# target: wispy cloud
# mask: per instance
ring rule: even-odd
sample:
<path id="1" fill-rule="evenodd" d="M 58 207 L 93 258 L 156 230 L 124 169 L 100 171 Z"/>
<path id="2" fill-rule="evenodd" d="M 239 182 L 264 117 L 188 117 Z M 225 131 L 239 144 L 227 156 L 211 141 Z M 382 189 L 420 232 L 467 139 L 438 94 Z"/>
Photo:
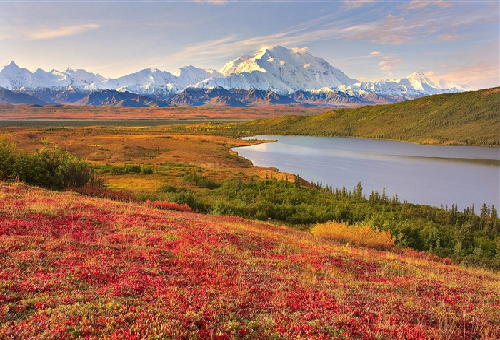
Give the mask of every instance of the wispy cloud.
<path id="1" fill-rule="evenodd" d="M 405 7 L 408 9 L 421 9 L 431 5 L 440 7 L 441 8 L 446 8 L 454 5 L 450 2 L 452 1 L 442 0 L 435 0 L 431 1 L 427 0 L 411 0 Z"/>
<path id="2" fill-rule="evenodd" d="M 378 44 L 403 44 L 414 39 L 418 31 L 414 25 L 406 20 L 402 17 L 399 17 L 389 14 L 382 21 L 374 22 L 370 25 L 366 25 L 361 29 L 349 36 L 348 39 L 366 40 L 367 41 Z"/>
<path id="3" fill-rule="evenodd" d="M 219 59 L 225 56 L 234 56 L 239 53 L 247 53 L 263 46 L 274 45 L 282 45 L 290 47 L 307 45 L 318 41 L 338 39 L 355 40 L 360 40 L 382 45 L 386 44 L 399 45 L 418 40 L 426 40 L 441 33 L 440 37 L 434 39 L 451 40 L 459 37 L 443 31 L 443 26 L 438 19 L 433 17 L 427 18 L 417 15 L 413 15 L 408 18 L 389 14 L 381 18 L 374 17 L 371 21 L 360 23 L 346 15 L 342 20 L 333 20 L 332 14 L 301 23 L 280 32 L 265 35 L 243 38 L 237 35 L 233 35 L 219 39 L 192 44 L 185 47 L 176 53 L 167 57 L 169 61 L 175 63 L 183 60 L 187 54 L 193 59 Z M 381 59 L 379 64 L 384 72 L 390 73 L 395 64 L 400 61 L 398 57 L 384 55 Z M 452 19 L 450 14 L 445 21 L 447 26 Z M 383 56 L 375 51 L 372 56 Z"/>
<path id="4" fill-rule="evenodd" d="M 460 36 L 456 34 L 441 34 L 437 36 L 439 40 L 445 41 L 449 41 L 456 40 L 460 39 Z"/>
<path id="5" fill-rule="evenodd" d="M 358 8 L 369 3 L 373 3 L 379 1 L 377 0 L 344 0 L 344 5 L 348 7 L 349 8 Z"/>
<path id="6" fill-rule="evenodd" d="M 227 0 L 196 0 L 196 2 L 202 3 L 206 3 L 214 5 L 223 5 L 227 3 L 229 1 Z M 234 0 L 233 1 L 234 3 Z"/>
<path id="7" fill-rule="evenodd" d="M 402 60 L 397 55 L 393 54 L 386 54 L 380 51 L 373 51 L 366 55 L 355 57 L 349 57 L 350 60 L 356 59 L 360 62 L 349 63 L 352 64 L 364 64 L 368 63 L 372 64 L 376 63 L 380 66 L 380 70 L 384 72 L 388 76 L 392 75 L 392 71 Z"/>
<path id="8" fill-rule="evenodd" d="M 97 29 L 101 26 L 92 22 L 91 24 L 79 25 L 67 26 L 63 26 L 53 29 L 42 30 L 34 31 L 26 33 L 27 40 L 42 40 L 51 39 L 76 35 L 91 30 Z"/>
<path id="9" fill-rule="evenodd" d="M 394 55 L 384 55 L 381 61 L 377 64 L 382 68 L 380 69 L 388 75 L 392 75 L 392 70 L 401 60 L 401 59 Z"/>
<path id="10" fill-rule="evenodd" d="M 189 45 L 173 55 L 168 56 L 169 62 L 177 62 L 184 59 L 188 55 L 192 57 L 201 59 L 220 58 L 226 56 L 233 56 L 238 53 L 247 53 L 263 46 L 281 45 L 290 47 L 299 46 L 313 42 L 323 40 L 342 37 L 350 34 L 342 27 L 327 27 L 321 24 L 329 19 L 330 15 L 321 18 L 302 23 L 281 32 L 242 39 L 238 35 L 233 35 L 219 39 L 211 40 Z M 311 30 L 311 26 L 316 28 Z"/>

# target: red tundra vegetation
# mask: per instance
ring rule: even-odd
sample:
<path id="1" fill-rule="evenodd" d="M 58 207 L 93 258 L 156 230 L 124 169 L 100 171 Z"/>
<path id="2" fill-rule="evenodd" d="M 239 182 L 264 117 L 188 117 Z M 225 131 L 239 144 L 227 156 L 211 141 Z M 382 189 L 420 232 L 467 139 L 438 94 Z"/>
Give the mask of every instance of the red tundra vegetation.
<path id="1" fill-rule="evenodd" d="M 42 338 L 47 339 L 79 338 L 94 339 L 299 339 L 500 339 L 500 281 L 497 273 L 468 269 L 416 256 L 414 252 L 384 252 L 369 248 L 351 246 L 315 238 L 312 234 L 261 222 L 160 209 L 137 203 L 87 197 L 71 192 L 52 192 L 19 184 L 0 184 L 0 339 Z"/>

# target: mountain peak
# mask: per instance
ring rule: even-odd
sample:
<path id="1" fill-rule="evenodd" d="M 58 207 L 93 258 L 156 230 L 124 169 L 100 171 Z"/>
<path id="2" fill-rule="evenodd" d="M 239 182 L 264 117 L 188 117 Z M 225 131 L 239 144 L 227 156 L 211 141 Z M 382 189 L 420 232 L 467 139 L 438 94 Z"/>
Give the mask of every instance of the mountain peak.
<path id="1" fill-rule="evenodd" d="M 427 74 L 420 71 L 416 71 L 410 74 L 410 75 L 405 78 L 409 79 L 425 79 L 430 77 Z"/>
<path id="2" fill-rule="evenodd" d="M 307 47 L 293 47 L 289 48 L 281 45 L 275 45 L 271 46 L 265 45 L 260 48 L 256 54 L 268 52 L 285 52 L 296 54 L 309 54 L 308 49 Z"/>
<path id="3" fill-rule="evenodd" d="M 230 61 L 223 66 L 219 71 L 222 74 L 228 76 L 236 73 L 237 70 L 239 66 L 240 65 L 247 60 L 252 58 L 252 56 L 244 54 L 237 58 L 237 59 Z"/>
<path id="4" fill-rule="evenodd" d="M 275 45 L 273 46 L 263 46 L 255 53 L 254 58 L 257 59 L 261 58 L 267 54 L 273 56 L 280 56 L 303 55 L 307 54 L 310 55 L 306 47 L 301 48 L 297 47 L 290 48 L 279 45 Z"/>
<path id="5" fill-rule="evenodd" d="M 323 59 L 311 55 L 306 48 L 291 48 L 278 45 L 274 46 L 262 46 L 252 57 L 244 55 L 224 65 L 220 72 L 229 78 L 228 81 L 220 80 L 213 81 L 209 84 L 202 84 L 209 86 L 220 86 L 228 88 L 271 90 L 281 94 L 295 92 L 293 91 L 335 87 L 345 84 L 351 84 L 356 81 L 348 77 L 341 71 L 331 65 Z"/>
<path id="6" fill-rule="evenodd" d="M 10 63 L 4 66 L 4 68 L 17 69 L 19 69 L 19 66 L 14 62 L 16 61 L 11 61 Z"/>
<path id="7" fill-rule="evenodd" d="M 277 45 L 273 46 L 263 46 L 250 55 L 245 54 L 227 63 L 218 71 L 200 68 L 190 65 L 173 72 L 163 71 L 156 68 L 149 68 L 114 79 L 109 79 L 82 69 L 67 68 L 62 71 L 53 70 L 46 72 L 41 69 L 31 73 L 27 68 L 20 68 L 13 60 L 0 71 L 0 87 L 17 90 L 40 89 L 53 89 L 58 90 L 70 88 L 86 91 L 109 89 L 147 95 L 164 96 L 181 92 L 187 88 L 196 88 L 207 89 L 220 87 L 229 90 L 255 90 L 272 91 L 278 94 L 288 94 L 298 91 L 316 91 L 320 89 L 353 93 L 374 93 L 395 96 L 402 98 L 412 98 L 424 95 L 447 92 L 460 92 L 463 88 L 439 79 L 430 72 L 414 72 L 404 79 L 386 80 L 375 82 L 360 82 L 351 78 L 322 58 L 312 55 L 306 47 L 287 47 Z"/>
<path id="8" fill-rule="evenodd" d="M 309 54 L 308 49 L 307 47 L 304 47 L 300 48 L 291 48 L 292 52 L 294 52 L 296 54 Z"/>

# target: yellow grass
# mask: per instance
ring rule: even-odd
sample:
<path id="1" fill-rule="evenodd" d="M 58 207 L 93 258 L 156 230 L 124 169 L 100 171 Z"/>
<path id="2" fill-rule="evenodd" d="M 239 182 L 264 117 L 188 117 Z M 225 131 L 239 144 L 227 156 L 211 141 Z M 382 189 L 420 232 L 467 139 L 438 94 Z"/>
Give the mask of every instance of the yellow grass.
<path id="1" fill-rule="evenodd" d="M 377 229 L 374 230 L 371 226 L 350 226 L 343 223 L 330 222 L 322 224 L 317 224 L 310 232 L 316 237 L 346 243 L 348 243 L 360 246 L 366 246 L 378 249 L 389 249 L 394 246 L 395 238 L 392 237 L 389 231 L 381 231 Z"/>

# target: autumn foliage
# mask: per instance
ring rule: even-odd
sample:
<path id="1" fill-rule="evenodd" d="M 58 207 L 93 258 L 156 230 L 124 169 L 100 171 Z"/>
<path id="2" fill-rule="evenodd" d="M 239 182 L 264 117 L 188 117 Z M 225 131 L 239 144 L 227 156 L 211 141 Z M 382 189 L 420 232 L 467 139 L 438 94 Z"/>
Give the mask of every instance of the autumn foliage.
<path id="1" fill-rule="evenodd" d="M 19 184 L 0 183 L 0 339 L 356 339 L 498 339 L 500 335 L 500 299 L 498 274 L 450 265 L 403 253 L 384 252 L 365 247 L 344 246 L 313 237 L 310 233 L 235 217 L 212 216 L 152 208 L 141 204 L 88 197 L 71 192 L 55 192 Z"/>
<path id="2" fill-rule="evenodd" d="M 170 210 L 174 210 L 184 212 L 191 212 L 193 211 L 191 207 L 190 207 L 186 204 L 179 204 L 174 202 L 164 201 L 154 201 L 146 200 L 145 205 L 156 208 L 161 209 Z"/>
<path id="3" fill-rule="evenodd" d="M 395 243 L 395 238 L 392 237 L 390 231 L 382 231 L 378 229 L 375 229 L 370 226 L 360 226 L 358 225 L 350 226 L 344 223 L 330 222 L 329 223 L 319 224 L 313 227 L 311 231 L 313 235 L 319 238 L 341 242 L 355 245 L 372 247 L 378 249 L 391 249 Z"/>

